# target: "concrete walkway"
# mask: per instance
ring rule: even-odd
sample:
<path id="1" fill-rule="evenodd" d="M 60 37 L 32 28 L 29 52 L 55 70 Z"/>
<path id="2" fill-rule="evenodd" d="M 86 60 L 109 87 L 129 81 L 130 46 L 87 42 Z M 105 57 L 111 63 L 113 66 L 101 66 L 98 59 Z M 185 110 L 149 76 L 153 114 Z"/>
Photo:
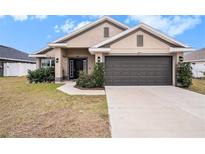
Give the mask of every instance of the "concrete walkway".
<path id="1" fill-rule="evenodd" d="M 105 95 L 105 90 L 82 90 L 74 87 L 76 83 L 72 81 L 67 81 L 64 83 L 66 84 L 58 88 L 57 89 L 61 91 L 70 95 Z"/>
<path id="2" fill-rule="evenodd" d="M 106 86 L 106 94 L 108 102 L 109 116 L 110 120 L 112 137 L 205 137 L 205 95 L 200 94 L 179 88 L 171 86 Z"/>

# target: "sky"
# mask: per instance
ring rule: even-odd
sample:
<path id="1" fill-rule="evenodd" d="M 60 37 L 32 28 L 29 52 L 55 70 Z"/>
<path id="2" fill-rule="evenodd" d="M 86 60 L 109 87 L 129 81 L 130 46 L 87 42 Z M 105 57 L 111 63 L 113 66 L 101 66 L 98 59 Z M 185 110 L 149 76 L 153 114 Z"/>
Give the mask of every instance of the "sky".
<path id="1" fill-rule="evenodd" d="M 83 26 L 100 18 L 101 16 L 97 15 L 67 16 L 57 16 L 35 15 L 30 16 L 24 15 L 19 16 L 0 16 L 0 45 L 3 45 L 15 48 L 28 53 L 32 53 L 37 51 L 47 46 L 47 43 L 51 42 L 70 33 L 71 32 Z M 199 49 L 205 47 L 205 16 L 151 16 L 121 15 L 115 16 L 109 16 L 131 27 L 143 22 L 153 27 L 177 40 L 194 48 Z"/>

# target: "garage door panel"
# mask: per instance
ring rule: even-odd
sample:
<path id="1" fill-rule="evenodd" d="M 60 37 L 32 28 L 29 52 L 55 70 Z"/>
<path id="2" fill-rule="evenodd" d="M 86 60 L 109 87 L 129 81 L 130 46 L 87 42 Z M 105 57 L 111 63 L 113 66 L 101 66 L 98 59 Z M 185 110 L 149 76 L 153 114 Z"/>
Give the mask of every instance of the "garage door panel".
<path id="1" fill-rule="evenodd" d="M 159 57 L 151 56 L 138 56 L 134 57 L 124 56 L 109 56 L 105 58 L 105 81 L 106 85 L 171 85 L 172 83 L 172 58 L 169 56 L 157 56 Z"/>
<path id="2" fill-rule="evenodd" d="M 160 71 L 150 72 L 150 70 L 149 70 L 146 72 L 141 72 L 138 70 L 139 71 L 134 71 L 130 72 L 126 71 L 122 72 L 124 71 L 112 72 L 110 72 L 106 74 L 106 78 L 107 77 L 111 76 L 109 77 L 122 76 L 120 77 L 125 76 L 129 76 L 127 77 L 131 76 L 135 76 L 133 77 L 138 76 L 145 77 L 149 76 L 150 77 L 160 76 L 164 76 L 166 77 L 170 75 L 168 72 L 164 72 L 163 75 Z"/>

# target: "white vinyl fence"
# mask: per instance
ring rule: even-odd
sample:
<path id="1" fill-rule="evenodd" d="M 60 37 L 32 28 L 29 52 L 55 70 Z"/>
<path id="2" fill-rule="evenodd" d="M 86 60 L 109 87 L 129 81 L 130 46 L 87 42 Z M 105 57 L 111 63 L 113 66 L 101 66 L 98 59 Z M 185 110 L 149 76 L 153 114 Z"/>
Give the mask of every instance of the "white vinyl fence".
<path id="1" fill-rule="evenodd" d="M 191 64 L 192 68 L 192 72 L 194 77 L 197 78 L 205 77 L 204 75 L 205 69 L 205 62 L 195 62 L 197 63 L 193 63 Z"/>
<path id="2" fill-rule="evenodd" d="M 20 63 L 4 63 L 4 76 L 23 76 L 27 75 L 28 70 L 35 70 L 36 68 L 36 64 L 26 63 L 22 63 L 18 62 Z"/>

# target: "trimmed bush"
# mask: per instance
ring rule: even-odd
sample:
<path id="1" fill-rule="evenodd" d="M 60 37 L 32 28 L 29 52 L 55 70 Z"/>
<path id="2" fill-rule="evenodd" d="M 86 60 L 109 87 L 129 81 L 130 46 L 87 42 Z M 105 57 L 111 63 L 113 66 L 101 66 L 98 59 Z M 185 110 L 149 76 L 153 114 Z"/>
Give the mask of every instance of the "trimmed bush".
<path id="1" fill-rule="evenodd" d="M 96 64 L 94 68 L 93 75 L 93 79 L 95 83 L 95 87 L 103 87 L 104 83 L 104 64 L 99 62 L 97 63 Z"/>
<path id="2" fill-rule="evenodd" d="M 89 75 L 81 71 L 79 75 L 79 77 L 76 83 L 79 86 L 85 88 L 99 88 L 104 86 L 104 65 L 105 64 L 97 62 L 94 68 L 93 74 Z"/>
<path id="3" fill-rule="evenodd" d="M 185 88 L 188 88 L 192 83 L 192 68 L 190 63 L 189 62 L 185 62 L 183 63 L 179 63 L 177 69 L 177 80 L 180 85 L 181 86 Z"/>
<path id="4" fill-rule="evenodd" d="M 80 71 L 78 80 L 77 80 L 76 84 L 81 87 L 87 88 L 91 88 L 95 87 L 95 84 L 92 78 L 92 75 L 89 75 L 85 73 L 82 71 Z"/>
<path id="5" fill-rule="evenodd" d="M 55 72 L 53 67 L 49 67 L 45 68 L 40 68 L 33 71 L 29 70 L 28 73 L 27 78 L 30 84 L 31 83 L 36 83 L 49 82 L 53 82 L 55 79 Z"/>

